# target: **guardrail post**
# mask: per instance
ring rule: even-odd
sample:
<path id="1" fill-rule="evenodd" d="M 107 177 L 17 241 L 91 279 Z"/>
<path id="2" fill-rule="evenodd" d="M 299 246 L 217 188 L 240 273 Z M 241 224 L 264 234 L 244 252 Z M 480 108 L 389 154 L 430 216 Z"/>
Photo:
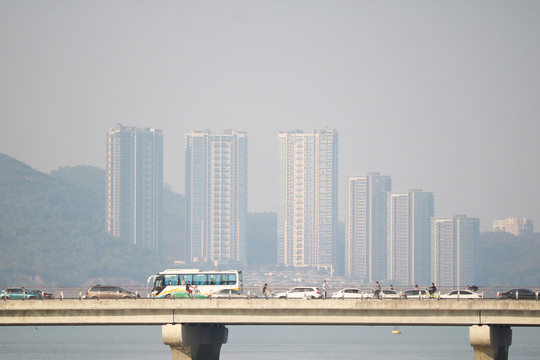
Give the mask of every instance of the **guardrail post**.
<path id="1" fill-rule="evenodd" d="M 62 291 L 60 292 L 61 298 L 62 301 L 64 298 L 64 292 Z"/>

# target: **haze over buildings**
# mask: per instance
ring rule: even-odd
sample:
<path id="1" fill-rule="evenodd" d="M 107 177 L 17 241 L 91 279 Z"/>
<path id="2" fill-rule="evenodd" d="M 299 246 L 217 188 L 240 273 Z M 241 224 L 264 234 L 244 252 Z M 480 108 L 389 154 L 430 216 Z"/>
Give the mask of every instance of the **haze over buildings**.
<path id="1" fill-rule="evenodd" d="M 492 232 L 493 231 L 507 232 L 517 236 L 521 235 L 532 234 L 534 229 L 533 224 L 531 219 L 519 218 L 507 218 L 502 220 L 493 220 Z"/>
<path id="2" fill-rule="evenodd" d="M 443 215 L 463 213 L 480 218 L 483 231 L 491 230 L 491 220 L 518 217 L 540 222 L 540 168 L 537 160 L 540 111 L 540 46 L 540 1 L 443 2 L 409 1 L 405 2 L 365 1 L 316 2 L 301 0 L 293 2 L 214 1 L 202 2 L 176 1 L 138 2 L 123 0 L 108 2 L 59 0 L 54 2 L 30 1 L 0 1 L 2 64 L 0 68 L 0 117 L 4 128 L 0 135 L 0 151 L 20 160 L 41 171 L 49 172 L 61 166 L 91 165 L 103 168 L 104 130 L 119 121 L 132 126 L 162 128 L 168 137 L 164 145 L 164 181 L 180 193 L 184 190 L 184 135 L 195 129 L 244 129 L 250 136 L 250 158 L 265 161 L 250 161 L 249 211 L 277 211 L 277 146 L 274 134 L 283 129 L 312 129 L 327 125 L 340 131 L 340 220 L 346 221 L 346 176 L 374 171 L 392 175 L 394 189 L 424 188 L 437 193 L 437 212 Z"/>

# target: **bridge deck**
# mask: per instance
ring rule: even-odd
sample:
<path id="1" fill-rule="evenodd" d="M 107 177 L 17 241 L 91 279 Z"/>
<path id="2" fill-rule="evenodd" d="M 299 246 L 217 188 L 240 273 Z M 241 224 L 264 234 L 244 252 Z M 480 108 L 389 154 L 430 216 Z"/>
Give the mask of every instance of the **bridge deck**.
<path id="1" fill-rule="evenodd" d="M 468 300 L 294 300 L 273 299 L 229 300 L 223 299 L 205 300 L 157 300 L 149 299 L 127 300 L 71 300 L 22 301 L 18 300 L 0 301 L 0 325 L 150 325 L 203 323 L 222 324 L 278 325 L 489 325 L 540 326 L 540 302 L 535 301 L 495 300 L 472 301 Z"/>

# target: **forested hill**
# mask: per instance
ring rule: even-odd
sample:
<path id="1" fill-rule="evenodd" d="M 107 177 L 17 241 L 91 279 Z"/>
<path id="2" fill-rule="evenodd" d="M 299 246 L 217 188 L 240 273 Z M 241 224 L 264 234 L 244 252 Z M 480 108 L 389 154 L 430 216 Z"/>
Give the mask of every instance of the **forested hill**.
<path id="1" fill-rule="evenodd" d="M 104 230 L 105 189 L 105 175 L 102 169 L 87 166 L 67 167 L 53 172 L 49 175 L 35 170 L 21 162 L 0 153 L 0 249 L 0 285 L 37 284 L 79 285 L 92 280 L 111 277 L 128 279 L 142 283 L 149 274 L 155 273 L 158 269 L 156 256 L 150 254 L 146 251 L 126 242 L 111 238 Z"/>

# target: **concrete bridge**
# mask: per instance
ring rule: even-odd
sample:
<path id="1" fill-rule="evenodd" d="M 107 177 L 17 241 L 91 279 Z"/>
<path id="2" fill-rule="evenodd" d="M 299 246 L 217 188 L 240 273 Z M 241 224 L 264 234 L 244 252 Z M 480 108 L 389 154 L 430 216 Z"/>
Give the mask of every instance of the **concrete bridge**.
<path id="1" fill-rule="evenodd" d="M 128 300 L 84 300 L 71 299 L 67 300 L 22 301 L 18 300 L 0 300 L 0 325 L 27 325 L 31 326 L 44 325 L 162 325 L 163 342 L 171 347 L 174 360 L 187 359 L 219 359 L 221 345 L 227 342 L 228 332 L 226 325 L 369 325 L 470 326 L 470 345 L 473 346 L 476 360 L 492 359 L 496 360 L 507 359 L 512 337 L 511 326 L 540 326 L 540 302 L 520 300 L 437 300 L 433 299 L 415 300 L 307 300 L 259 299 L 243 300 L 237 299 L 163 300 L 146 299 Z"/>

